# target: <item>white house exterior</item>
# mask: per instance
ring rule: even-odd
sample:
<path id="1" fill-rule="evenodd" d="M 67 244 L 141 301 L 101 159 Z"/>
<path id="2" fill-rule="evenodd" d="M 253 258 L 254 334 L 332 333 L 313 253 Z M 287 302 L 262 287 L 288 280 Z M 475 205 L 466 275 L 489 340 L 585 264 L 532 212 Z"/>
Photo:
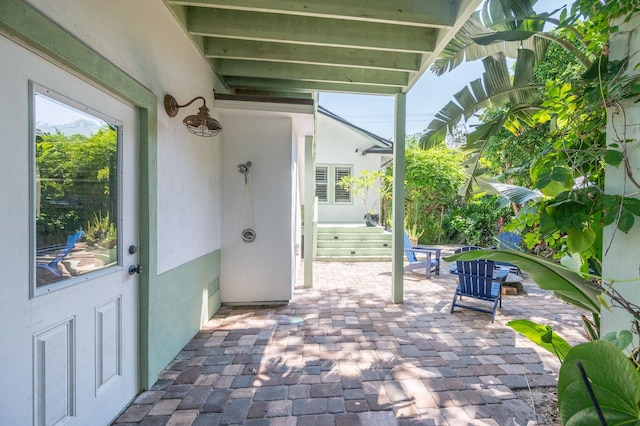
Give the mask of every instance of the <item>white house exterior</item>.
<path id="1" fill-rule="evenodd" d="M 341 177 L 347 175 L 358 177 L 363 170 L 373 171 L 380 170 L 389 165 L 392 158 L 392 142 L 356 126 L 344 119 L 319 106 L 317 115 L 316 134 L 316 195 L 318 199 L 318 223 L 323 224 L 357 223 L 362 225 L 364 216 L 367 212 L 361 200 L 348 193 L 336 183 Z M 372 188 L 369 192 L 368 200 L 372 207 L 375 203 L 375 211 L 380 213 L 380 194 Z"/>

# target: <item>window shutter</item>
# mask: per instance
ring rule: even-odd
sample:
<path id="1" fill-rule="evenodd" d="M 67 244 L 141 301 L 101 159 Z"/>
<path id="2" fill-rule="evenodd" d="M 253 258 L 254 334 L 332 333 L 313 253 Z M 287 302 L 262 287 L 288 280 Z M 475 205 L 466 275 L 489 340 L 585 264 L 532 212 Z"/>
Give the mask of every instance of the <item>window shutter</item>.
<path id="1" fill-rule="evenodd" d="M 351 167 L 339 166 L 335 166 L 335 203 L 351 203 L 351 193 L 340 186 L 339 183 L 342 178 L 351 176 Z"/>
<path id="2" fill-rule="evenodd" d="M 328 166 L 316 166 L 315 174 L 316 186 L 316 195 L 318 199 L 318 202 L 328 202 Z"/>

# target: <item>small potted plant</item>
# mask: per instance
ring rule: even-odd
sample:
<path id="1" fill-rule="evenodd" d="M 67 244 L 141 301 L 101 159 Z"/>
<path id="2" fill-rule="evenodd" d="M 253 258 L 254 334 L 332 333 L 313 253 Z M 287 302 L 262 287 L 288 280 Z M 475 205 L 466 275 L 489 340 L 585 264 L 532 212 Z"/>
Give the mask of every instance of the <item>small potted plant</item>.
<path id="1" fill-rule="evenodd" d="M 381 170 L 372 171 L 363 169 L 358 177 L 352 176 L 345 176 L 340 179 L 339 184 L 342 188 L 348 191 L 357 198 L 362 201 L 366 211 L 364 219 L 367 226 L 379 226 L 380 215 L 376 210 L 378 203 L 383 192 L 381 180 L 385 174 Z M 372 189 L 375 194 L 372 201 L 369 199 L 372 193 Z"/>
<path id="2" fill-rule="evenodd" d="M 417 246 L 419 238 L 424 234 L 424 230 L 418 230 L 417 223 L 413 223 L 411 226 L 408 222 L 408 218 L 405 216 L 404 227 L 410 242 L 413 247 Z"/>
<path id="3" fill-rule="evenodd" d="M 99 210 L 96 214 L 95 211 L 93 220 L 88 222 L 85 233 L 87 241 L 90 246 L 98 245 L 108 249 L 114 248 L 117 243 L 117 230 L 114 223 L 110 221 L 109 213 L 104 214 Z"/>

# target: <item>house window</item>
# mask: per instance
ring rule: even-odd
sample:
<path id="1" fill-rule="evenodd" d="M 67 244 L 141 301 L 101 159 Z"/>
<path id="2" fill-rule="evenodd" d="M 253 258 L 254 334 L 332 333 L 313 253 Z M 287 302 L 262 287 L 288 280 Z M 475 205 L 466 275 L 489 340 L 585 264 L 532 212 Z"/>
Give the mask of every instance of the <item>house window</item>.
<path id="1" fill-rule="evenodd" d="M 327 203 L 344 204 L 352 202 L 351 193 L 341 187 L 339 183 L 341 179 L 352 175 L 352 166 L 336 165 L 317 165 L 315 170 L 316 184 L 316 195 L 319 203 Z"/>
<path id="2" fill-rule="evenodd" d="M 318 202 L 323 203 L 328 203 L 328 166 L 316 166 L 316 178 L 315 176 L 316 184 L 316 197 L 318 198 Z"/>
<path id="3" fill-rule="evenodd" d="M 351 203 L 351 193 L 347 190 L 341 187 L 339 183 L 342 178 L 351 176 L 351 166 L 335 166 L 334 170 L 335 182 L 335 193 L 334 191 L 335 196 L 334 203 Z"/>

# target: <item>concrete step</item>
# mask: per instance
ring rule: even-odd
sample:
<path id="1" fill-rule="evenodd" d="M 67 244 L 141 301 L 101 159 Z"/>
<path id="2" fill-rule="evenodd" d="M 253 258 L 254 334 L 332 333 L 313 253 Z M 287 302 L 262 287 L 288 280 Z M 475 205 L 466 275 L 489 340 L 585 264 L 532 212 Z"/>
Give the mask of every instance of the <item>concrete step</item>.
<path id="1" fill-rule="evenodd" d="M 392 234 L 385 231 L 383 227 L 368 227 L 362 224 L 319 224 L 317 228 L 317 240 L 316 259 L 323 261 L 387 261 L 391 259 Z"/>
<path id="2" fill-rule="evenodd" d="M 333 262 L 382 262 L 386 261 L 391 262 L 392 258 L 391 256 L 317 256 L 316 259 L 318 261 Z"/>
<path id="3" fill-rule="evenodd" d="M 344 247 L 346 248 L 338 247 L 328 247 L 326 248 L 318 248 L 316 252 L 316 256 L 386 256 L 391 256 L 391 248 L 362 248 Z"/>
<path id="4" fill-rule="evenodd" d="M 353 239 L 340 239 L 322 240 L 318 240 L 318 248 L 328 248 L 332 247 L 347 248 L 371 248 L 369 247 L 378 248 L 391 248 L 392 243 L 390 238 L 388 239 L 367 239 L 363 240 Z"/>
<path id="5" fill-rule="evenodd" d="M 345 240 L 357 241 L 372 240 L 386 240 L 391 241 L 392 237 L 390 233 L 381 234 L 375 233 L 330 233 L 318 233 L 317 235 L 318 241 Z"/>
<path id="6" fill-rule="evenodd" d="M 386 233 L 385 229 L 379 226 L 377 227 L 369 227 L 362 225 L 348 225 L 326 224 L 323 225 L 319 224 L 317 228 L 318 234 L 325 233 L 332 233 L 341 234 L 345 233 L 362 234 L 382 234 Z"/>

